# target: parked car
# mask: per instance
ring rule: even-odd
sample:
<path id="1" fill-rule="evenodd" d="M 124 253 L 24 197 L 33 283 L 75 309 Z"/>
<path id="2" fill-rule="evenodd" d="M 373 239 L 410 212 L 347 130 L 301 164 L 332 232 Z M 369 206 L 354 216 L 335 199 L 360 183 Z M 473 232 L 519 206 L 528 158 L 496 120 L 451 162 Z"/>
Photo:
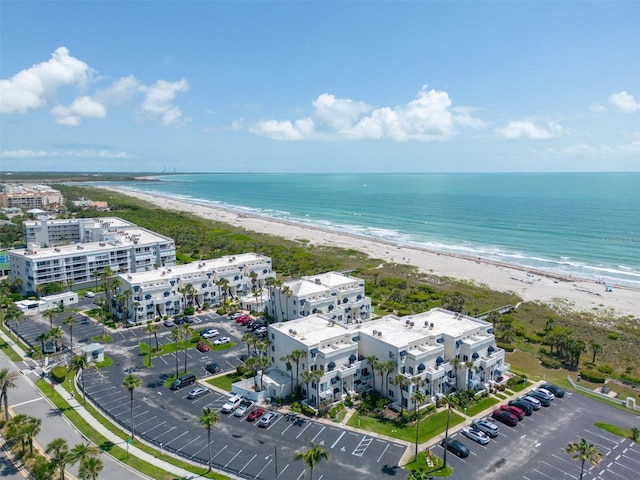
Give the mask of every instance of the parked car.
<path id="1" fill-rule="evenodd" d="M 469 449 L 463 443 L 459 441 L 454 439 L 449 438 L 442 441 L 441 445 L 451 452 L 457 456 L 461 458 L 465 458 L 469 456 Z"/>
<path id="2" fill-rule="evenodd" d="M 175 324 L 173 320 L 169 319 L 168 319 L 163 322 L 163 323 L 165 326 L 169 328 L 174 327 Z"/>
<path id="3" fill-rule="evenodd" d="M 244 399 L 244 397 L 240 395 L 234 395 L 228 399 L 226 403 L 222 406 L 221 411 L 224 413 L 229 413 L 233 411 L 240 406 L 241 403 Z"/>
<path id="4" fill-rule="evenodd" d="M 476 429 L 481 431 L 488 435 L 491 438 L 496 438 L 499 433 L 499 427 L 494 423 L 487 420 L 484 419 L 480 420 L 474 420 L 471 425 Z"/>
<path id="5" fill-rule="evenodd" d="M 196 382 L 196 376 L 193 374 L 186 374 L 180 377 L 179 377 L 171 383 L 170 388 L 172 390 L 177 390 L 192 384 Z"/>
<path id="6" fill-rule="evenodd" d="M 528 396 L 532 397 L 539 401 L 540 404 L 545 407 L 549 407 L 551 405 L 551 401 L 548 395 L 537 390 L 533 390 L 528 393 Z"/>
<path id="7" fill-rule="evenodd" d="M 174 320 L 173 320 L 176 325 L 180 325 L 185 323 L 184 317 L 178 316 L 174 317 Z"/>
<path id="8" fill-rule="evenodd" d="M 476 442 L 485 446 L 490 440 L 489 436 L 485 433 L 479 430 L 472 427 L 466 427 L 462 429 L 462 434 L 467 437 Z"/>
<path id="9" fill-rule="evenodd" d="M 257 408 L 253 410 L 252 410 L 247 417 L 247 421 L 254 421 L 259 418 L 263 416 L 265 411 L 263 408 Z"/>
<path id="10" fill-rule="evenodd" d="M 206 339 L 218 337 L 219 333 L 217 330 L 213 330 L 213 329 L 209 331 L 202 334 L 201 333 L 201 337 Z"/>
<path id="11" fill-rule="evenodd" d="M 529 395 L 525 395 L 527 396 L 519 397 L 518 400 L 523 401 L 531 405 L 532 409 L 537 411 L 541 408 L 541 404 L 539 400 Z"/>
<path id="12" fill-rule="evenodd" d="M 565 395 L 565 391 L 560 387 L 556 385 L 548 383 L 544 383 L 541 387 L 548 391 L 552 392 L 555 396 L 557 398 L 563 398 Z"/>
<path id="13" fill-rule="evenodd" d="M 190 315 L 184 317 L 185 322 L 189 324 L 194 323 L 197 317 Z"/>
<path id="14" fill-rule="evenodd" d="M 256 335 L 257 334 L 261 334 L 266 333 L 268 329 L 264 326 L 262 326 L 255 330 Z"/>
<path id="15" fill-rule="evenodd" d="M 208 328 L 204 328 L 198 331 L 199 336 L 203 336 L 206 333 L 213 331 L 217 331 L 216 329 L 209 327 Z"/>
<path id="16" fill-rule="evenodd" d="M 549 400 L 552 401 L 555 399 L 555 395 L 552 392 L 541 387 L 540 387 L 536 389 L 536 391 L 542 393 L 540 394 L 546 395 Z"/>
<path id="17" fill-rule="evenodd" d="M 241 354 L 243 355 L 239 355 L 241 356 L 239 357 L 242 362 L 244 362 L 250 357 L 246 354 Z"/>
<path id="18" fill-rule="evenodd" d="M 268 427 L 274 422 L 278 415 L 274 412 L 266 412 L 260 419 L 258 423 L 258 426 L 264 428 Z"/>
<path id="19" fill-rule="evenodd" d="M 211 349 L 210 348 L 206 343 L 201 341 L 202 342 L 198 342 L 196 346 L 197 350 L 201 352 L 207 352 Z"/>
<path id="20" fill-rule="evenodd" d="M 221 345 L 230 343 L 230 341 L 231 341 L 229 337 L 220 337 L 212 342 L 214 346 L 215 345 Z"/>
<path id="21" fill-rule="evenodd" d="M 221 370 L 221 368 L 218 363 L 210 363 L 204 366 L 207 371 L 208 372 L 212 374 L 219 373 Z"/>
<path id="22" fill-rule="evenodd" d="M 241 402 L 241 403 L 237 409 L 235 410 L 234 415 L 236 417 L 240 417 L 244 416 L 253 405 L 253 402 L 250 400 L 246 400 L 246 399 Z"/>
<path id="23" fill-rule="evenodd" d="M 208 393 L 209 393 L 209 389 L 203 386 L 199 386 L 194 388 L 188 393 L 187 398 L 190 399 L 195 399 Z"/>
<path id="24" fill-rule="evenodd" d="M 533 407 L 528 403 L 524 401 L 520 400 L 509 400 L 508 405 L 516 407 L 523 411 L 526 416 L 530 416 L 531 415 L 533 411 Z"/>
<path id="25" fill-rule="evenodd" d="M 500 408 L 501 410 L 510 412 L 511 413 L 517 417 L 518 421 L 519 421 L 523 420 L 525 416 L 524 411 L 515 406 L 507 405 L 501 405 Z"/>
<path id="26" fill-rule="evenodd" d="M 497 409 L 492 413 L 492 417 L 497 420 L 509 426 L 514 427 L 518 424 L 518 418 L 513 414 L 505 410 Z"/>
<path id="27" fill-rule="evenodd" d="M 87 290 L 89 291 L 86 291 L 84 296 L 87 298 L 93 298 L 95 297 L 95 293 L 92 293 L 94 292 Z"/>

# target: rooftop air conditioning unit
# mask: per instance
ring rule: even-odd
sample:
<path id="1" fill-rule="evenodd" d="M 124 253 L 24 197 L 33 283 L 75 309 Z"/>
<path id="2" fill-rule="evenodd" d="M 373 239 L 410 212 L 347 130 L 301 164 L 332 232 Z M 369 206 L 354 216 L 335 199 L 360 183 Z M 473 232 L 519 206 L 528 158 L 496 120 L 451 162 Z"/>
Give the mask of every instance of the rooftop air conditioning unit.
<path id="1" fill-rule="evenodd" d="M 381 337 L 382 335 L 382 331 L 378 331 L 378 337 Z"/>
<path id="2" fill-rule="evenodd" d="M 410 320 L 406 320 L 405 323 L 405 325 L 408 325 L 412 322 Z"/>
<path id="3" fill-rule="evenodd" d="M 373 330 L 373 336 L 376 336 L 377 334 L 377 330 Z"/>
<path id="4" fill-rule="evenodd" d="M 434 324 L 432 321 L 430 324 L 430 328 L 434 328 Z"/>
<path id="5" fill-rule="evenodd" d="M 410 321 L 410 327 L 414 327 L 415 325 L 416 324 L 412 321 L 411 323 Z"/>

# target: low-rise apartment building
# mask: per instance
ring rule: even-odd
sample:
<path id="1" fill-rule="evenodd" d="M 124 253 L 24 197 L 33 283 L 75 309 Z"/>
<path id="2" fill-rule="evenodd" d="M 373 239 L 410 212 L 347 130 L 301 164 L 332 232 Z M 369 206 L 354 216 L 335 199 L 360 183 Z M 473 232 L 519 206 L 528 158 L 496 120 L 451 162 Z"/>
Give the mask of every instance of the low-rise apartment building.
<path id="1" fill-rule="evenodd" d="M 269 299 L 266 304 L 266 312 L 278 322 L 307 316 L 318 313 L 327 314 L 330 319 L 340 322 L 355 323 L 371 319 L 371 299 L 365 296 L 364 287 L 364 280 L 341 273 L 335 272 L 328 272 L 322 274 L 304 277 L 285 282 L 281 287 L 273 286 L 269 287 Z"/>
<path id="2" fill-rule="evenodd" d="M 326 315 L 314 315 L 287 322 L 274 323 L 269 326 L 270 358 L 273 367 L 283 372 L 287 371 L 285 357 L 296 349 L 305 352 L 298 365 L 299 372 L 319 370 L 321 374 L 317 382 L 302 385 L 304 394 L 314 407 L 321 401 L 337 401 L 347 394 L 374 388 L 392 401 L 395 407 L 413 408 L 411 396 L 417 388 L 433 399 L 456 389 L 482 389 L 485 384 L 500 379 L 510 366 L 505 362 L 504 350 L 496 347 L 492 324 L 474 318 L 437 308 L 424 313 L 403 317 L 391 315 L 360 324 L 337 322 Z M 406 377 L 406 382 L 395 382 L 397 374 Z M 281 387 L 271 387 L 275 392 Z M 303 373 L 296 380 L 301 381 Z"/>
<path id="3" fill-rule="evenodd" d="M 64 203 L 64 198 L 60 191 L 54 189 L 46 185 L 32 184 L 18 184 L 6 183 L 2 185 L 2 191 L 0 191 L 0 207 L 7 208 L 17 207 L 26 210 L 36 208 L 50 208 L 60 206 Z"/>
<path id="4" fill-rule="evenodd" d="M 166 316 L 172 316 L 183 312 L 186 307 L 200 308 L 206 303 L 210 305 L 217 305 L 223 300 L 229 297 L 237 298 L 259 290 L 265 285 L 268 278 L 275 278 L 275 272 L 272 268 L 271 258 L 253 253 L 247 253 L 162 268 L 149 271 L 133 272 L 118 275 L 121 284 L 116 293 L 129 292 L 125 310 L 127 318 L 134 322 L 139 322 Z M 122 311 L 115 314 L 122 315 Z"/>

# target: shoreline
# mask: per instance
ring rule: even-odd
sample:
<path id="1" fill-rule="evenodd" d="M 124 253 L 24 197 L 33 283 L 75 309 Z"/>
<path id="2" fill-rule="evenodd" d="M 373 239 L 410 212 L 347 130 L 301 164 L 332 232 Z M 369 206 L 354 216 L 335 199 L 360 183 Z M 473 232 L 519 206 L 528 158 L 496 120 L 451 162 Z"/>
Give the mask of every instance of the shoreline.
<path id="1" fill-rule="evenodd" d="M 605 291 L 605 284 L 589 279 L 563 276 L 549 272 L 487 259 L 436 251 L 416 246 L 393 243 L 354 234 L 298 224 L 281 220 L 272 219 L 189 201 L 110 187 L 102 188 L 147 201 L 163 209 L 192 213 L 206 219 L 213 220 L 261 233 L 298 241 L 305 241 L 313 245 L 330 246 L 361 251 L 373 258 L 378 258 L 390 263 L 413 265 L 423 273 L 483 284 L 494 290 L 515 293 L 527 302 L 539 301 L 551 305 L 586 312 L 636 316 L 640 299 L 640 289 L 621 285 L 612 285 L 613 291 Z"/>

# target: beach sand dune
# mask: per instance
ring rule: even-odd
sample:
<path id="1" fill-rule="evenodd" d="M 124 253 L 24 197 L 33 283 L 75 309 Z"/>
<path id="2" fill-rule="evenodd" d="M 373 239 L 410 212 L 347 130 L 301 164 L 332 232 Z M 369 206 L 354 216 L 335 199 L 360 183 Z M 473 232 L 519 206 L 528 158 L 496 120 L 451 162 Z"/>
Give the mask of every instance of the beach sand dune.
<path id="1" fill-rule="evenodd" d="M 584 311 L 638 316 L 640 309 L 640 290 L 617 285 L 612 291 L 605 291 L 605 285 L 587 279 L 560 277 L 547 272 L 531 270 L 508 264 L 432 251 L 405 245 L 401 246 L 359 236 L 289 223 L 189 202 L 108 187 L 112 190 L 150 202 L 161 208 L 192 213 L 204 218 L 238 226 L 252 231 L 286 238 L 292 240 L 303 240 L 315 245 L 325 245 L 362 251 L 371 257 L 390 262 L 413 265 L 423 272 L 435 275 L 467 280 L 486 285 L 494 290 L 515 293 L 526 301 L 536 301 L 568 307 L 578 311 Z"/>

